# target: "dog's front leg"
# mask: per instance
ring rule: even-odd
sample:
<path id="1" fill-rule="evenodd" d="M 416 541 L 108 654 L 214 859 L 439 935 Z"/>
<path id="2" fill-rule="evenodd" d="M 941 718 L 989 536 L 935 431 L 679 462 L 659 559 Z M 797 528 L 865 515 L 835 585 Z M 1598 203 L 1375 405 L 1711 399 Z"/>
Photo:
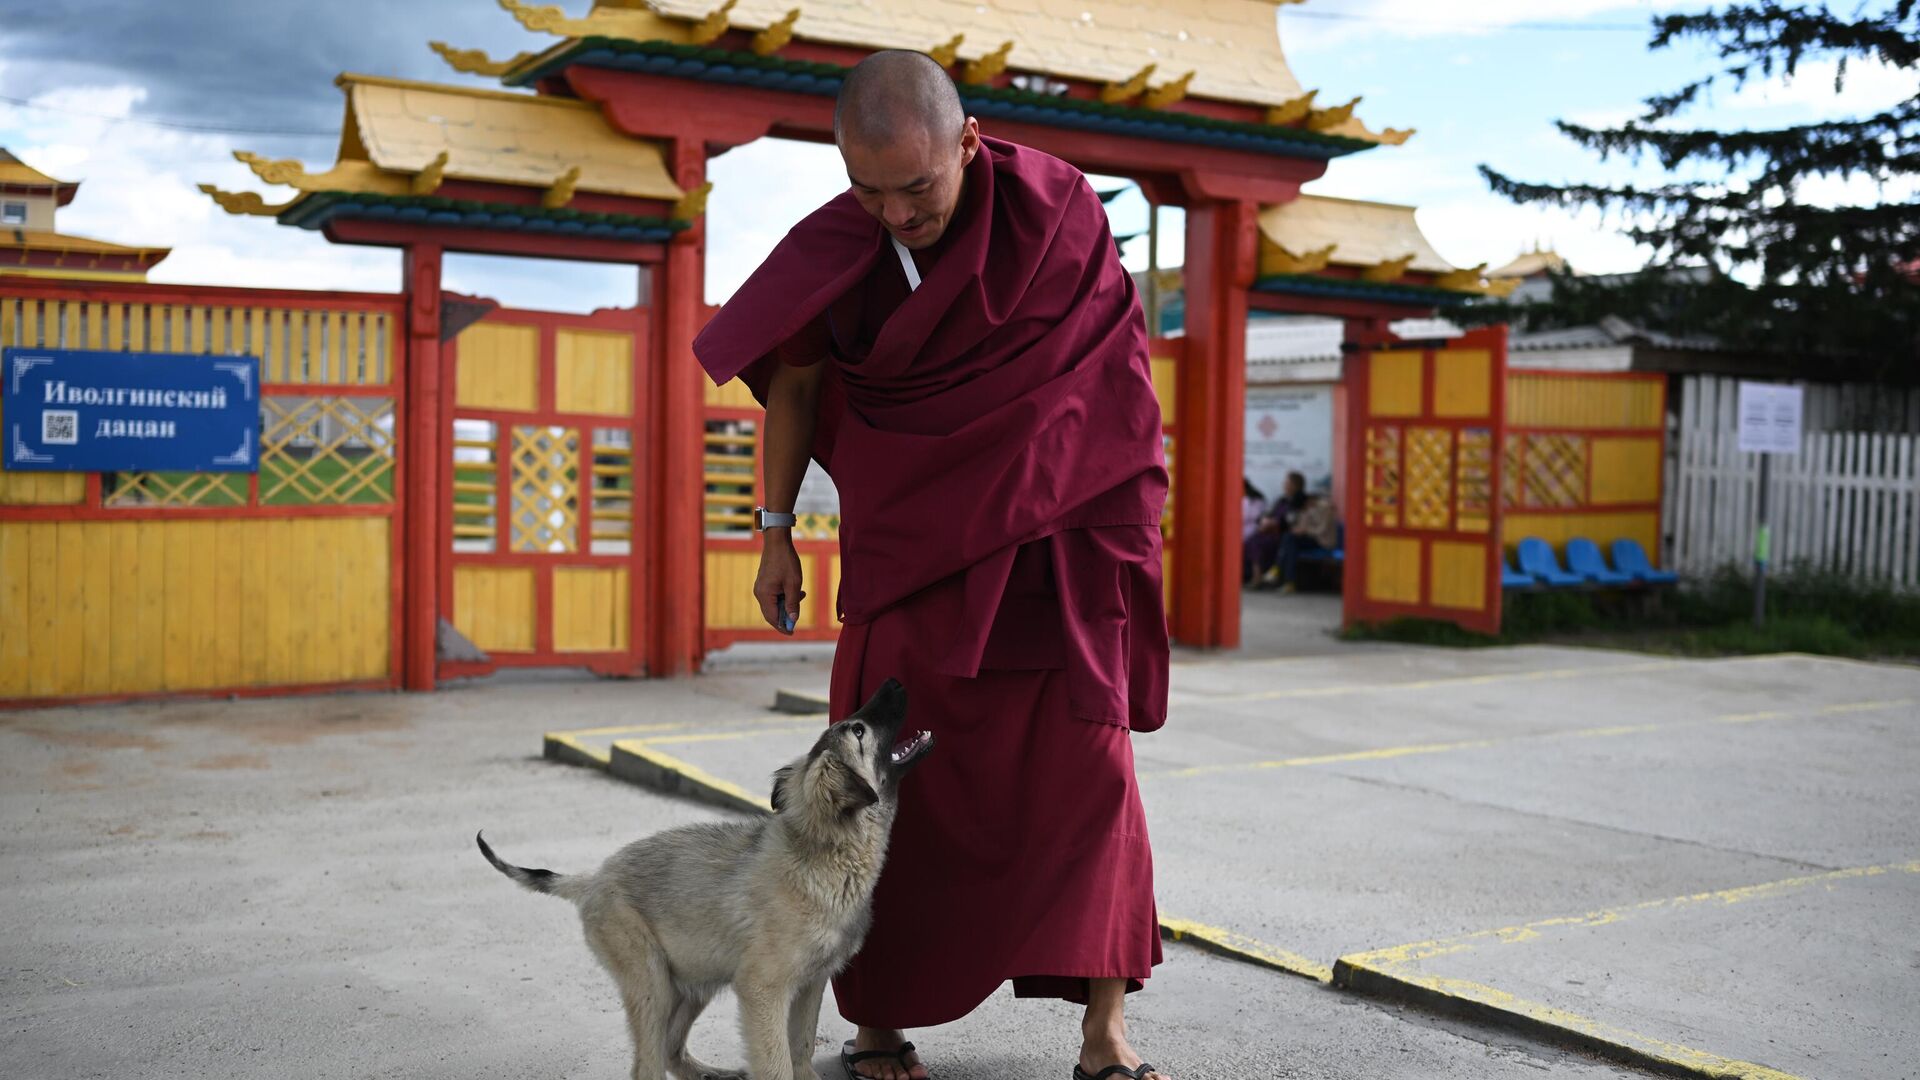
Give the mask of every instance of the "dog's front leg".
<path id="1" fill-rule="evenodd" d="M 802 984 L 789 1006 L 788 1035 L 795 1080 L 819 1080 L 812 1063 L 817 1033 L 818 1017 L 827 980 L 823 976 Z"/>
<path id="2" fill-rule="evenodd" d="M 789 1013 L 798 979 L 776 965 L 759 965 L 749 961 L 740 971 L 735 983 L 736 994 L 739 1000 L 743 1039 L 747 1050 L 749 1075 L 755 1080 L 794 1080 L 793 1057 L 789 1039 Z"/>

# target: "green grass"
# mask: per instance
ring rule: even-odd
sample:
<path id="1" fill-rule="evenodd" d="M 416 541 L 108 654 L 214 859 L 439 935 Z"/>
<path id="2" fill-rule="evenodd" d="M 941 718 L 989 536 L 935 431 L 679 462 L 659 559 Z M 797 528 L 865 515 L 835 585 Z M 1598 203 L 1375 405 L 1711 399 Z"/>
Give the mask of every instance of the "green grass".
<path id="1" fill-rule="evenodd" d="M 1346 638 L 1457 647 L 1542 643 L 1604 646 L 1671 655 L 1716 656 L 1792 652 L 1849 657 L 1920 660 L 1920 596 L 1867 585 L 1830 573 L 1797 569 L 1769 578 L 1764 626 L 1752 625 L 1752 582 L 1731 568 L 1704 581 L 1650 596 L 1613 593 L 1513 593 L 1505 597 L 1502 631 L 1497 635 L 1477 634 L 1438 620 L 1404 619 L 1348 630 Z"/>

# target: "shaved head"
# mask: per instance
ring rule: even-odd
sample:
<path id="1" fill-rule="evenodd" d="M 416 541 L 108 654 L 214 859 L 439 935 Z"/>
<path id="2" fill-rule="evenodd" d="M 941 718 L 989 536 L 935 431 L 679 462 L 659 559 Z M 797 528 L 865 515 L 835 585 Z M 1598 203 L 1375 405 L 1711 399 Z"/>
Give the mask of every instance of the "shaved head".
<path id="1" fill-rule="evenodd" d="M 844 148 L 850 141 L 874 147 L 923 134 L 935 143 L 957 142 L 967 117 L 951 77 L 934 59 L 922 53 L 902 50 L 877 51 L 856 65 L 845 78 L 837 98 L 834 116 L 834 140 Z"/>

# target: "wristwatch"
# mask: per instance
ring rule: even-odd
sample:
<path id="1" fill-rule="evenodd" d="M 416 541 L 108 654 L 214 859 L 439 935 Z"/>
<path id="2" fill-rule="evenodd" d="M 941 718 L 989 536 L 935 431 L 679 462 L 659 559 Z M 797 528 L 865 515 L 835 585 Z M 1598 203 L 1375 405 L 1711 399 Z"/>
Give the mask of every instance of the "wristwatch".
<path id="1" fill-rule="evenodd" d="M 787 527 L 791 528 L 797 524 L 797 516 L 793 513 L 780 513 L 768 511 L 761 507 L 756 507 L 754 511 L 754 531 L 763 531 L 769 528 Z"/>

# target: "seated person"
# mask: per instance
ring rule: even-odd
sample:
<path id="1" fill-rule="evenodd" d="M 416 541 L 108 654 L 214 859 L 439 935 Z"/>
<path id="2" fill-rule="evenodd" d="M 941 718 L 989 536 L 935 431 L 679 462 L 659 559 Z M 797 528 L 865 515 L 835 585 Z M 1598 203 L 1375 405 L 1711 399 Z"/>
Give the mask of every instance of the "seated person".
<path id="1" fill-rule="evenodd" d="M 1242 502 L 1243 520 L 1243 553 L 1242 580 L 1243 586 L 1252 583 L 1256 574 L 1253 538 L 1260 529 L 1267 513 L 1267 506 L 1265 494 L 1247 478 L 1243 477 L 1243 498 Z"/>
<path id="2" fill-rule="evenodd" d="M 1256 529 L 1244 542 L 1244 561 L 1250 568 L 1255 582 L 1272 582 L 1285 535 L 1308 504 L 1304 475 L 1296 471 L 1287 475 L 1283 492 L 1261 518 Z"/>
<path id="3" fill-rule="evenodd" d="M 1277 564 L 1262 579 L 1263 584 L 1278 584 L 1283 594 L 1295 592 L 1298 584 L 1297 571 L 1300 556 L 1307 553 L 1332 550 L 1338 545 L 1339 523 L 1336 509 L 1330 497 L 1325 495 L 1315 495 L 1308 498 L 1303 509 L 1291 519 L 1290 527 L 1279 537 Z"/>

